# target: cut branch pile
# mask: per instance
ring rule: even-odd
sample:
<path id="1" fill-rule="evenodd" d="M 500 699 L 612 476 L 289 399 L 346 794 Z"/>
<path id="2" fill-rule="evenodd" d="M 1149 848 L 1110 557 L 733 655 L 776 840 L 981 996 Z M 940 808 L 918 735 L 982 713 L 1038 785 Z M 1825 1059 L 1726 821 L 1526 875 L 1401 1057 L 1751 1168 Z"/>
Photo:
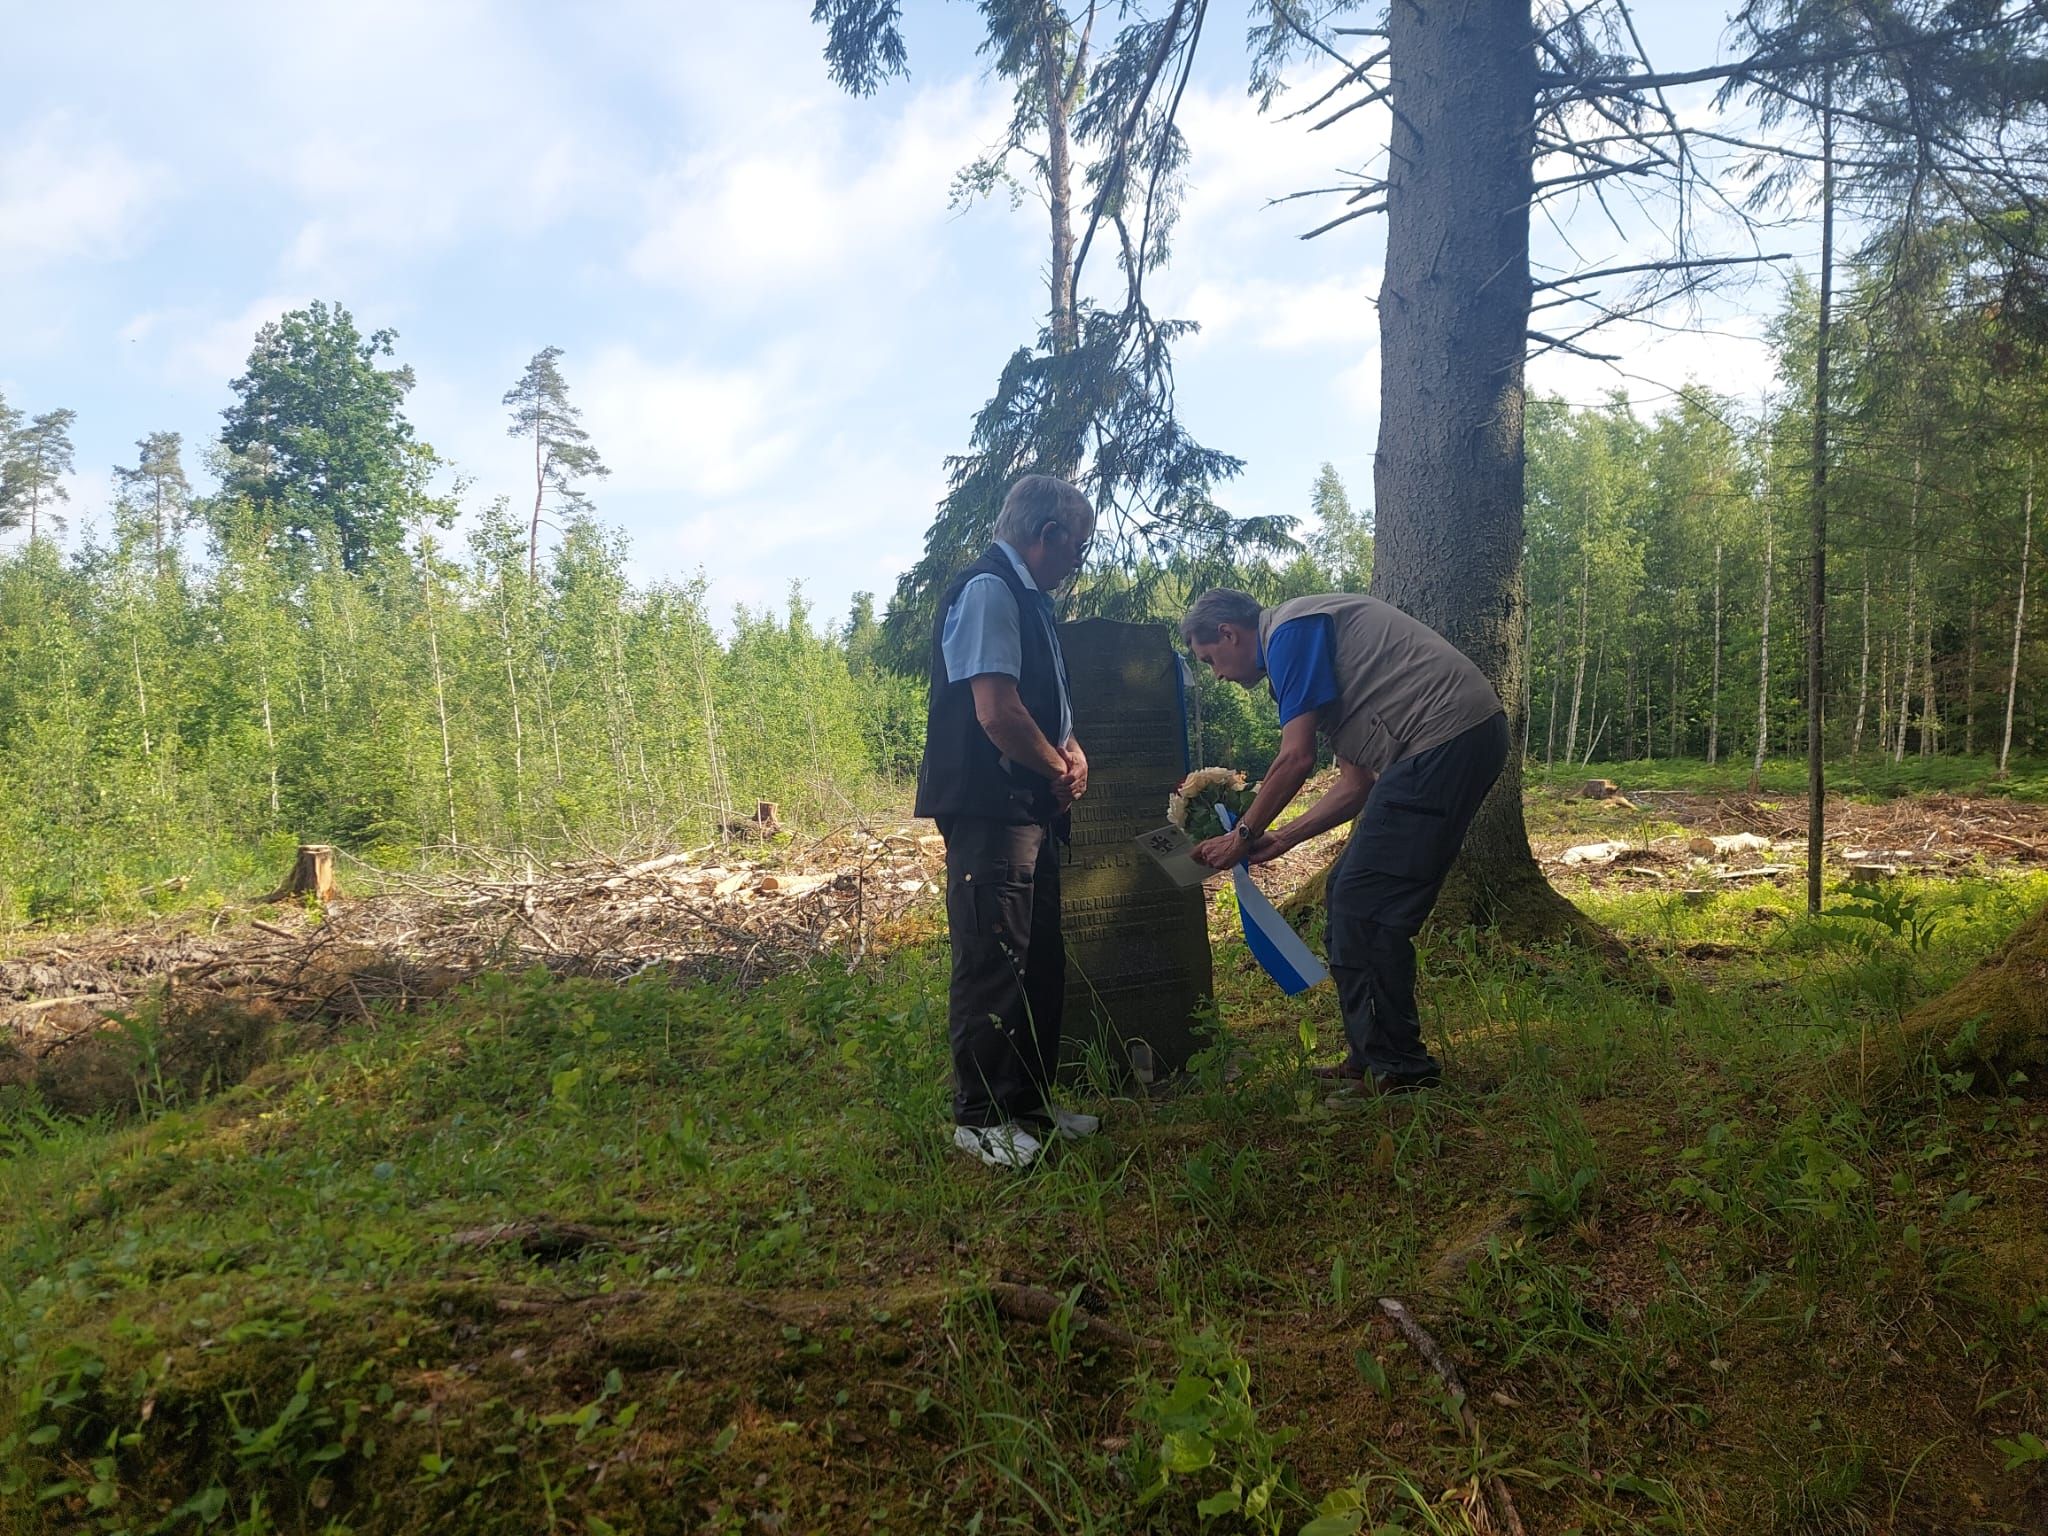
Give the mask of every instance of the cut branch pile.
<path id="1" fill-rule="evenodd" d="M 884 832 L 853 826 L 787 850 L 692 849 L 634 861 L 600 856 L 553 868 L 471 853 L 476 868 L 461 873 L 399 874 L 345 860 L 342 886 L 363 893 L 325 905 L 219 912 L 11 945 L 0 957 L 0 1042 L 36 1060 L 108 1027 L 110 1017 L 154 1000 L 189 1008 L 212 1001 L 262 1005 L 286 1020 L 365 1016 L 380 1007 L 408 1007 L 480 972 L 544 966 L 560 974 L 620 980 L 651 971 L 677 978 L 717 973 L 744 984 L 834 951 L 858 965 L 876 931 L 888 929 L 943 886 L 941 840 L 905 827 Z"/>
<path id="2" fill-rule="evenodd" d="M 1667 791 L 1631 791 L 1640 804 L 1626 820 L 1601 821 L 1607 840 L 1540 836 L 1532 839 L 1539 861 L 1555 876 L 1566 874 L 1600 885 L 1650 885 L 1668 881 L 1773 879 L 1803 872 L 1806 836 L 1804 802 L 1792 797 L 1774 800 L 1746 795 Z M 2048 863 L 2048 804 L 1931 794 L 1874 803 L 1831 798 L 1827 811 L 1828 864 L 1843 877 L 1961 873 L 1974 866 Z M 1629 833 L 1643 821 L 1678 824 L 1684 832 L 1648 837 Z"/>

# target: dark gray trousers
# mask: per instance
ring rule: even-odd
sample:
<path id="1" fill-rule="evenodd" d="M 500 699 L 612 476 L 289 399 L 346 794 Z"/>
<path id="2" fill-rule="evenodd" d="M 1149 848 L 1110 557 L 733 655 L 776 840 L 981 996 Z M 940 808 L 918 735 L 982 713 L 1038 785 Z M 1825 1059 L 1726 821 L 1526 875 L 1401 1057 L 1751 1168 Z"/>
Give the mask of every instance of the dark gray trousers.
<path id="1" fill-rule="evenodd" d="M 1394 763 L 1375 785 L 1327 887 L 1327 955 L 1339 995 L 1352 1065 L 1369 1073 L 1411 1079 L 1436 1072 L 1440 1066 L 1422 1045 L 1415 993 L 1416 960 L 1412 940 L 1432 910 L 1474 815 L 1506 762 L 1510 738 L 1505 715 L 1497 715 L 1449 741 Z"/>
<path id="2" fill-rule="evenodd" d="M 987 1128 L 1013 1122 L 1041 1130 L 1050 1126 L 1048 1100 L 1059 1059 L 1066 977 L 1057 843 L 1049 826 L 961 816 L 941 819 L 940 829 L 946 841 L 947 910 L 952 962 L 949 996 L 949 1031 L 953 1068 L 955 1123 Z"/>

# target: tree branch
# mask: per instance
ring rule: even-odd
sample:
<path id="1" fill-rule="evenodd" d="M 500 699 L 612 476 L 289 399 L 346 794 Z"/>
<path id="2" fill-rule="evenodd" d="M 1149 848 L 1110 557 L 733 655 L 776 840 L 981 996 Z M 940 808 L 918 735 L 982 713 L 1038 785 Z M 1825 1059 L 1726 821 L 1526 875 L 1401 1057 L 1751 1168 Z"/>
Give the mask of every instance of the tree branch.
<path id="1" fill-rule="evenodd" d="M 1777 253 L 1767 256 L 1732 256 L 1705 258 L 1680 258 L 1608 267 L 1564 277 L 1532 283 L 1531 293 L 1547 291 L 1606 277 L 1639 273 L 1766 263 L 1792 259 L 1791 253 Z"/>

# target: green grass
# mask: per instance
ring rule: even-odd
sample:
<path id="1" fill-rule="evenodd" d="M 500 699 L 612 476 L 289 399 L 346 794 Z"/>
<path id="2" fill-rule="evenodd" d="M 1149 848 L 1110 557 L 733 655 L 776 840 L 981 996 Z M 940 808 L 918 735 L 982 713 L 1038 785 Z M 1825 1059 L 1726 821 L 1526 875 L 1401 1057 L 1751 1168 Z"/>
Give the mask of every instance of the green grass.
<path id="1" fill-rule="evenodd" d="M 1096 1101 L 1107 1130 L 1024 1176 L 994 1175 L 949 1150 L 941 947 L 909 948 L 852 977 L 833 964 L 749 990 L 492 977 L 418 1015 L 297 1042 L 245 1084 L 200 1104 L 144 1093 L 122 1123 L 63 1121 L 15 1092 L 0 1119 L 0 1531 L 1017 1532 L 1465 1531 L 1473 1477 L 1504 1476 L 1532 1532 L 2041 1530 L 2048 1401 L 2048 1113 L 2039 1099 L 1926 1069 L 1909 1096 L 1871 1109 L 1855 1093 L 1854 1052 L 1970 966 L 2048 896 L 2048 877 L 1901 883 L 1890 907 L 1804 916 L 1790 891 L 1583 898 L 1667 969 L 1669 1002 L 1628 994 L 1574 955 L 1497 953 L 1473 934 L 1441 936 L 1425 957 L 1429 1033 L 1451 1071 L 1445 1090 L 1386 1103 L 1328 1100 L 1304 1070 L 1338 1038 L 1328 992 L 1281 999 L 1236 946 L 1217 951 L 1223 1037 L 1174 1097 Z M 1484 1442 L 1468 1442 L 1435 1377 L 1378 1317 L 1377 1297 L 1400 1295 L 1468 1374 Z M 987 1285 L 1000 1278 L 1040 1285 L 1070 1303 L 1044 1327 L 997 1315 Z M 1161 1343 L 1134 1355 L 1075 1326 L 1074 1308 Z"/>

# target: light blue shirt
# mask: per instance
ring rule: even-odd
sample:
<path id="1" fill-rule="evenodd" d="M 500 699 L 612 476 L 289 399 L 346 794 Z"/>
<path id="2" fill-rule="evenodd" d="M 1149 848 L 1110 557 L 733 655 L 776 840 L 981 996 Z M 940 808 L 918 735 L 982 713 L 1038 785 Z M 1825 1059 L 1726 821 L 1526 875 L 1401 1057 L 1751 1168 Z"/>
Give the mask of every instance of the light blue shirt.
<path id="1" fill-rule="evenodd" d="M 1019 606 L 1007 585 L 996 575 L 984 573 L 967 581 L 946 617 L 940 641 L 949 682 L 959 682 L 981 675 L 999 674 L 1015 679 L 1021 678 L 1022 652 Z M 1048 603 L 1040 609 L 1054 660 L 1059 697 L 1059 734 L 1052 743 L 1062 747 L 1072 734 L 1072 717 L 1056 629 Z M 1026 589 L 1038 590 L 1030 571 L 1014 549 L 999 539 L 994 546 L 1006 555 Z"/>

